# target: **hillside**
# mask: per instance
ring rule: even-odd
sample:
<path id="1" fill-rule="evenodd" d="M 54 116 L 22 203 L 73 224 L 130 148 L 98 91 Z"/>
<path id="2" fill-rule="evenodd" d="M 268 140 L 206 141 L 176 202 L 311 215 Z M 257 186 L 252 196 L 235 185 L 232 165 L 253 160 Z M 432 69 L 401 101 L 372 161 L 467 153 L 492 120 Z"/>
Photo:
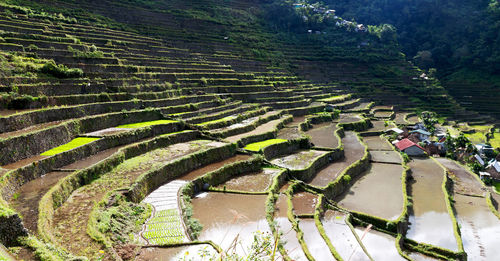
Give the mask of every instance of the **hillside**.
<path id="1" fill-rule="evenodd" d="M 0 260 L 198 260 L 207 257 L 225 260 L 270 260 L 277 256 L 286 260 L 387 260 L 430 258 L 442 259 L 491 258 L 496 254 L 491 251 L 475 251 L 499 243 L 494 240 L 483 242 L 487 228 L 497 234 L 500 196 L 466 167 L 447 158 L 410 158 L 402 148 L 392 145 L 399 135 L 384 135 L 399 129 L 412 140 L 428 133 L 423 130 L 418 134 L 408 132 L 418 123 L 432 121 L 440 131 L 466 132 L 469 137 L 498 145 L 499 133 L 492 124 L 497 120 L 462 107 L 441 85 L 440 81 L 407 61 L 392 25 L 360 25 L 329 13 L 326 6 L 298 4 L 290 1 L 202 0 L 189 1 L 107 0 L 7 0 L 0 3 Z M 404 141 L 410 148 L 423 150 L 421 156 L 443 154 L 430 149 L 421 141 Z M 461 135 L 455 135 L 457 154 L 468 144 Z M 476 222 L 471 213 L 483 216 L 488 222 Z M 429 213 L 438 213 L 438 217 L 426 218 Z M 475 207 L 466 208 L 472 199 Z M 438 230 L 433 221 L 441 222 Z"/>
<path id="2" fill-rule="evenodd" d="M 340 15 L 350 19 L 354 19 L 360 23 L 375 24 L 390 23 L 398 29 L 398 39 L 406 56 L 417 64 L 422 69 L 436 68 L 438 77 L 451 95 L 465 107 L 498 117 L 500 113 L 500 98 L 497 94 L 500 87 L 500 53 L 499 22 L 500 16 L 500 3 L 496 0 L 466 1 L 359 1 L 329 0 L 326 3 Z"/>

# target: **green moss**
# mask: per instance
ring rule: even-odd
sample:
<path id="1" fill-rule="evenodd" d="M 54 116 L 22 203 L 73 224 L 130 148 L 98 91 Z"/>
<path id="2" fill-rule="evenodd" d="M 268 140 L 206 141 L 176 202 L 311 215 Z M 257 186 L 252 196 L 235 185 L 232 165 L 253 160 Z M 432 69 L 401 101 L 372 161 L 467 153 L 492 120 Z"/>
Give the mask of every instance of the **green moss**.
<path id="1" fill-rule="evenodd" d="M 100 139 L 101 138 L 94 138 L 80 137 L 74 139 L 68 143 L 57 147 L 47 151 L 41 154 L 43 156 L 51 156 L 64 152 L 68 151 L 73 149 L 90 143 Z"/>
<path id="2" fill-rule="evenodd" d="M 288 141 L 284 139 L 270 139 L 263 141 L 249 144 L 243 148 L 250 151 L 252 151 L 257 152 L 266 147 L 274 144 L 283 143 Z"/>
<path id="3" fill-rule="evenodd" d="M 164 124 L 173 123 L 178 121 L 170 120 L 154 120 L 156 121 L 151 121 L 135 123 L 122 125 L 117 126 L 117 128 L 138 128 L 150 126 Z"/>

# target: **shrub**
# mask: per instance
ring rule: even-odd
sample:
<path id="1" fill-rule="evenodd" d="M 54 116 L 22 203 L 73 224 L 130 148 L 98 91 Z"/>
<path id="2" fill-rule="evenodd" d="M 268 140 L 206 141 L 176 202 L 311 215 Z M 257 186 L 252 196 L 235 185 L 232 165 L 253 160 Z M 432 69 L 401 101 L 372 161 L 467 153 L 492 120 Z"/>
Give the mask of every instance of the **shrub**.
<path id="1" fill-rule="evenodd" d="M 61 64 L 57 65 L 53 62 L 48 62 L 44 64 L 40 71 L 46 74 L 51 75 L 57 78 L 76 78 L 81 77 L 83 76 L 83 72 L 81 69 L 77 68 L 72 68 L 70 69 L 64 65 Z"/>

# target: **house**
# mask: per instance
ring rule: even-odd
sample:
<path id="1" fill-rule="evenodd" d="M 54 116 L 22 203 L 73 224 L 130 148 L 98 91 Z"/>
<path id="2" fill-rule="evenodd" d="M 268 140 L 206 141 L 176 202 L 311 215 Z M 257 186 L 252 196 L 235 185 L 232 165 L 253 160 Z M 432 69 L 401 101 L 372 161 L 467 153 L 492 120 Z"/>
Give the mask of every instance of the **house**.
<path id="1" fill-rule="evenodd" d="M 297 9 L 300 8 L 304 7 L 304 4 L 297 3 L 292 6 Z"/>
<path id="2" fill-rule="evenodd" d="M 412 135 L 414 132 L 421 141 L 426 140 L 430 137 L 431 133 L 422 129 L 418 129 L 410 132 Z"/>
<path id="3" fill-rule="evenodd" d="M 489 157 L 493 155 L 494 149 L 492 146 L 484 144 L 477 144 L 475 146 L 478 152 L 478 154 L 484 157 Z"/>
<path id="4" fill-rule="evenodd" d="M 425 149 L 419 145 L 406 138 L 396 143 L 396 147 L 401 151 L 406 153 L 407 155 L 412 156 L 423 156 L 427 153 L 425 153 Z"/>
<path id="5" fill-rule="evenodd" d="M 427 130 L 424 124 L 422 123 L 418 123 L 414 125 L 413 129 L 415 130 L 419 130 L 419 129 L 423 130 Z"/>
<path id="6" fill-rule="evenodd" d="M 484 160 L 482 159 L 480 155 L 476 154 L 475 153 L 474 157 L 477 162 L 482 166 L 486 165 L 485 164 Z"/>
<path id="7" fill-rule="evenodd" d="M 499 181 L 500 179 L 500 163 L 498 160 L 494 159 L 489 162 L 487 167 L 486 170 L 491 176 L 492 179 L 495 180 Z"/>
<path id="8" fill-rule="evenodd" d="M 393 128 L 386 131 L 389 133 L 397 133 L 395 134 L 400 135 L 404 133 L 405 132 L 401 129 L 397 128 Z"/>
<path id="9" fill-rule="evenodd" d="M 327 14 L 335 15 L 335 13 L 336 11 L 332 9 L 328 10 L 324 13 Z"/>
<path id="10" fill-rule="evenodd" d="M 491 174 L 487 172 L 479 172 L 479 175 L 480 179 L 484 181 L 492 179 L 491 178 Z"/>

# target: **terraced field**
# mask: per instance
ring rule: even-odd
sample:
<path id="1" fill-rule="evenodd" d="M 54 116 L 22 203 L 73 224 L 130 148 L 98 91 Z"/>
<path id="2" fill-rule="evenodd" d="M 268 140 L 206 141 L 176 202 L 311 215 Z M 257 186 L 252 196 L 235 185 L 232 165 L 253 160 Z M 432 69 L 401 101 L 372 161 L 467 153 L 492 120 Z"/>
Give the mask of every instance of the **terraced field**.
<path id="1" fill-rule="evenodd" d="M 368 260 L 477 259 L 494 260 L 497 255 L 494 249 L 500 223 L 495 195 L 462 166 L 444 159 L 414 159 L 407 164 L 382 135 L 388 129 L 417 122 L 419 118 L 409 112 L 394 111 L 394 106 L 377 105 L 368 98 L 376 98 L 377 93 L 360 98 L 361 79 L 351 91 L 339 82 L 317 83 L 295 75 L 286 69 L 221 50 L 200 54 L 190 41 L 190 49 L 174 47 L 179 41 L 85 24 L 73 24 L 25 15 L 13 6 L 0 5 L 0 55 L 12 63 L 18 61 L 66 66 L 70 77 L 36 71 L 12 74 L 0 79 L 1 104 L 0 125 L 0 260 L 21 259 L 62 260 L 83 257 L 93 260 L 198 260 L 202 258 L 255 255 L 265 261 L 271 254 L 254 253 L 254 240 L 262 240 L 276 250 L 275 257 L 287 260 Z M 354 75 L 355 71 L 342 75 L 343 80 Z M 243 1 L 231 4 L 248 7 Z M 81 69 L 81 74 L 76 75 L 71 69 Z M 470 183 L 472 191 L 463 191 Z M 476 216 L 488 217 L 478 222 Z"/>

